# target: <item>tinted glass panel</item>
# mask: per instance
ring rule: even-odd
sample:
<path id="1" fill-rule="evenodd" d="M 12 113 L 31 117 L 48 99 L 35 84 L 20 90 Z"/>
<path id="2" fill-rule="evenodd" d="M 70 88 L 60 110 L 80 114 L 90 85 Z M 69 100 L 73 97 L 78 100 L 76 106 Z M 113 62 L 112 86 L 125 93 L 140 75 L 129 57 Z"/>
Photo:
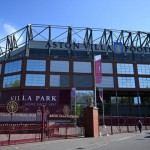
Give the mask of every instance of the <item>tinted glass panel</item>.
<path id="1" fill-rule="evenodd" d="M 50 71 L 53 72 L 69 72 L 69 61 L 51 61 L 50 66 Z"/>
<path id="2" fill-rule="evenodd" d="M 139 77 L 139 87 L 142 88 L 150 88 L 150 78 L 147 78 Z"/>
<path id="3" fill-rule="evenodd" d="M 4 77 L 3 86 L 3 88 L 18 87 L 20 86 L 20 77 L 22 76 L 18 75 L 12 75 L 14 76 L 10 76 Z"/>
<path id="4" fill-rule="evenodd" d="M 69 75 L 50 75 L 50 86 L 63 87 L 68 87 L 69 85 Z"/>
<path id="5" fill-rule="evenodd" d="M 118 63 L 117 66 L 117 73 L 120 74 L 134 74 L 133 68 L 133 64 L 122 64 Z"/>
<path id="6" fill-rule="evenodd" d="M 46 66 L 46 61 L 44 60 L 27 60 L 27 71 L 45 71 L 46 69 L 45 70 Z"/>
<path id="7" fill-rule="evenodd" d="M 68 50 L 58 50 L 54 49 L 56 50 L 50 50 L 50 58 L 68 58 L 69 56 Z"/>
<path id="8" fill-rule="evenodd" d="M 29 54 L 31 56 L 35 56 L 44 57 L 48 57 L 49 55 L 49 49 L 30 49 Z"/>
<path id="9" fill-rule="evenodd" d="M 118 87 L 121 88 L 135 88 L 135 82 L 134 77 L 118 77 Z"/>
<path id="10" fill-rule="evenodd" d="M 115 54 L 114 52 L 114 59 L 117 60 L 125 61 L 128 60 L 133 60 L 133 56 L 132 53 L 127 53 Z"/>
<path id="11" fill-rule="evenodd" d="M 150 65 L 146 64 L 138 64 L 137 67 L 138 70 L 138 74 L 141 74 L 150 75 Z"/>
<path id="12" fill-rule="evenodd" d="M 83 73 L 91 73 L 91 62 L 75 62 L 72 64 L 74 64 L 73 68 L 74 72 Z"/>
<path id="13" fill-rule="evenodd" d="M 90 58 L 90 53 L 89 55 L 87 51 L 79 51 L 73 50 L 75 51 L 71 51 L 71 57 L 75 58 L 86 59 Z"/>
<path id="14" fill-rule="evenodd" d="M 112 63 L 103 63 L 102 61 L 102 73 L 108 74 L 112 74 L 113 72 L 113 70 Z"/>
<path id="15" fill-rule="evenodd" d="M 111 101 L 112 105 L 114 103 L 116 103 L 116 97 L 111 97 Z"/>
<path id="16" fill-rule="evenodd" d="M 102 76 L 102 82 L 97 84 L 97 87 L 106 87 L 113 88 L 114 86 L 114 78 L 112 76 L 106 77 L 108 76 Z"/>
<path id="17" fill-rule="evenodd" d="M 83 87 L 92 87 L 92 78 L 93 80 L 92 76 L 89 75 L 85 76 L 78 75 L 74 75 L 73 80 L 73 86 L 76 87 L 74 86 Z"/>
<path id="18" fill-rule="evenodd" d="M 43 74 L 27 74 L 26 76 L 26 80 L 25 85 L 28 86 L 45 86 L 45 75 Z"/>
<path id="19" fill-rule="evenodd" d="M 5 69 L 4 73 L 6 74 L 16 72 L 22 71 L 21 70 L 22 61 L 20 60 L 12 62 L 10 62 L 5 64 Z"/>
<path id="20" fill-rule="evenodd" d="M 90 97 L 93 98 L 94 101 L 94 92 L 91 90 L 76 90 L 75 95 L 76 93 L 76 103 L 75 105 L 75 101 L 72 101 L 71 104 L 73 112 L 76 113 L 76 114 L 81 116 L 84 115 L 84 108 L 88 106 L 88 100 Z M 76 107 L 74 106 L 76 105 Z M 76 110 L 74 109 L 76 108 Z"/>

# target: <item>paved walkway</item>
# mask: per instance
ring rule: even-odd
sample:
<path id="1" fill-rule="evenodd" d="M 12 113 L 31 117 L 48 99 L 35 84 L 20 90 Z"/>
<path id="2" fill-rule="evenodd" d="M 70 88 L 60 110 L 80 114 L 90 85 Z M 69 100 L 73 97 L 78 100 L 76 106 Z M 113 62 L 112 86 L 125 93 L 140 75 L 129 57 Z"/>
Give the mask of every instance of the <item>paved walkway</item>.
<path id="1" fill-rule="evenodd" d="M 109 144 L 110 144 L 117 141 L 123 140 L 134 137 L 135 136 L 140 136 L 142 133 L 143 135 L 149 133 L 150 135 L 150 130 L 146 130 L 148 131 L 144 131 L 141 133 L 137 132 L 131 133 L 123 133 L 106 136 L 104 136 L 96 138 L 82 138 L 84 137 L 73 139 L 67 139 L 51 141 L 47 141 L 34 143 L 30 143 L 15 145 L 2 146 L 1 145 L 0 150 L 76 150 L 81 149 L 88 150 L 92 150 L 94 147 L 99 146 L 99 147 L 102 146 Z"/>

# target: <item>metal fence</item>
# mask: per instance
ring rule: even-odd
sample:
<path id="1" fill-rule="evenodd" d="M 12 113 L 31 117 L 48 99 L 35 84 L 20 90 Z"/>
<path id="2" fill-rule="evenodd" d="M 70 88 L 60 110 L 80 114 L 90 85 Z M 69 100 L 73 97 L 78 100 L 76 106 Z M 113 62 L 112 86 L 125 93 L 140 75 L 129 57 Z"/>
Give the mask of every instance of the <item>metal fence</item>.
<path id="1" fill-rule="evenodd" d="M 16 144 L 21 143 L 32 142 L 48 140 L 53 140 L 70 138 L 74 138 L 83 136 L 84 138 L 84 117 L 79 118 L 75 118 L 72 116 L 61 114 L 57 115 L 48 114 L 43 110 L 39 113 L 40 112 L 34 113 L 0 113 L 0 145 Z M 149 130 L 150 128 L 150 117 L 146 117 L 124 116 L 105 116 L 104 120 L 101 115 L 99 119 L 100 131 L 100 135 L 114 134 L 118 133 L 127 132 L 136 132 L 138 131 L 137 126 L 138 120 L 141 120 L 143 124 L 143 130 Z"/>
<path id="2" fill-rule="evenodd" d="M 72 138 L 77 137 L 83 135 L 83 128 L 77 127 L 76 124 L 75 120 L 72 116 L 61 114 L 57 115 L 47 114 L 44 109 L 40 112 L 34 113 L 0 113 L 0 145 L 5 145 L 22 143 L 49 140 L 53 140 L 65 138 Z M 49 117 L 47 116 L 51 116 L 51 118 Z"/>
<path id="3" fill-rule="evenodd" d="M 142 120 L 141 121 L 143 125 L 142 129 L 145 130 L 150 130 L 150 117 L 143 117 L 127 116 L 105 116 L 104 121 L 103 123 L 103 119 L 101 115 L 100 120 L 100 128 L 103 133 L 101 134 L 112 134 L 126 132 L 137 132 L 138 130 L 137 123 L 138 125 L 138 120 Z"/>

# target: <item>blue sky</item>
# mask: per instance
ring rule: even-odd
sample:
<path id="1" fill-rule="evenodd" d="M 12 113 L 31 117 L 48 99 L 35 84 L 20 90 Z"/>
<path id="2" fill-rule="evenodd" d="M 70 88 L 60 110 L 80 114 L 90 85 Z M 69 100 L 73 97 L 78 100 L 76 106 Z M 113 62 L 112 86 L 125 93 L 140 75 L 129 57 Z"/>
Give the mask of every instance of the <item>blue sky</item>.
<path id="1" fill-rule="evenodd" d="M 38 24 L 61 25 L 66 26 L 83 27 L 100 28 L 124 30 L 139 31 L 143 31 L 150 32 L 150 0 L 0 0 L 0 38 L 1 38 L 29 24 Z"/>

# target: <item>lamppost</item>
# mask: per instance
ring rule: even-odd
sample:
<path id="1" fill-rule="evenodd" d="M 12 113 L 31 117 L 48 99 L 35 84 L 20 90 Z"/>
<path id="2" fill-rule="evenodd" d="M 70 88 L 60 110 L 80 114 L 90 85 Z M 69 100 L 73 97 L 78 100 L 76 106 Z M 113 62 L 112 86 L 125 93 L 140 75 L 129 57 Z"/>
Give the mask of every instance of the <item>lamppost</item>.
<path id="1" fill-rule="evenodd" d="M 102 107 L 103 113 L 102 114 L 103 118 L 102 116 L 102 122 L 104 128 L 105 126 L 105 110 L 104 106 L 105 108 L 104 104 L 103 93 L 103 88 L 99 88 L 99 97 L 102 103 Z"/>
<path id="2" fill-rule="evenodd" d="M 119 129 L 118 129 L 121 133 L 120 125 L 119 114 L 120 116 L 119 112 L 118 99 L 117 90 L 116 93 L 116 100 L 117 110 L 117 114 L 118 118 L 117 116 L 118 120 L 117 118 L 118 122 L 118 125 Z"/>
<path id="3" fill-rule="evenodd" d="M 138 106 L 139 116 L 141 119 L 141 109 L 140 105 L 141 103 L 139 93 L 137 90 L 137 94 Z"/>

